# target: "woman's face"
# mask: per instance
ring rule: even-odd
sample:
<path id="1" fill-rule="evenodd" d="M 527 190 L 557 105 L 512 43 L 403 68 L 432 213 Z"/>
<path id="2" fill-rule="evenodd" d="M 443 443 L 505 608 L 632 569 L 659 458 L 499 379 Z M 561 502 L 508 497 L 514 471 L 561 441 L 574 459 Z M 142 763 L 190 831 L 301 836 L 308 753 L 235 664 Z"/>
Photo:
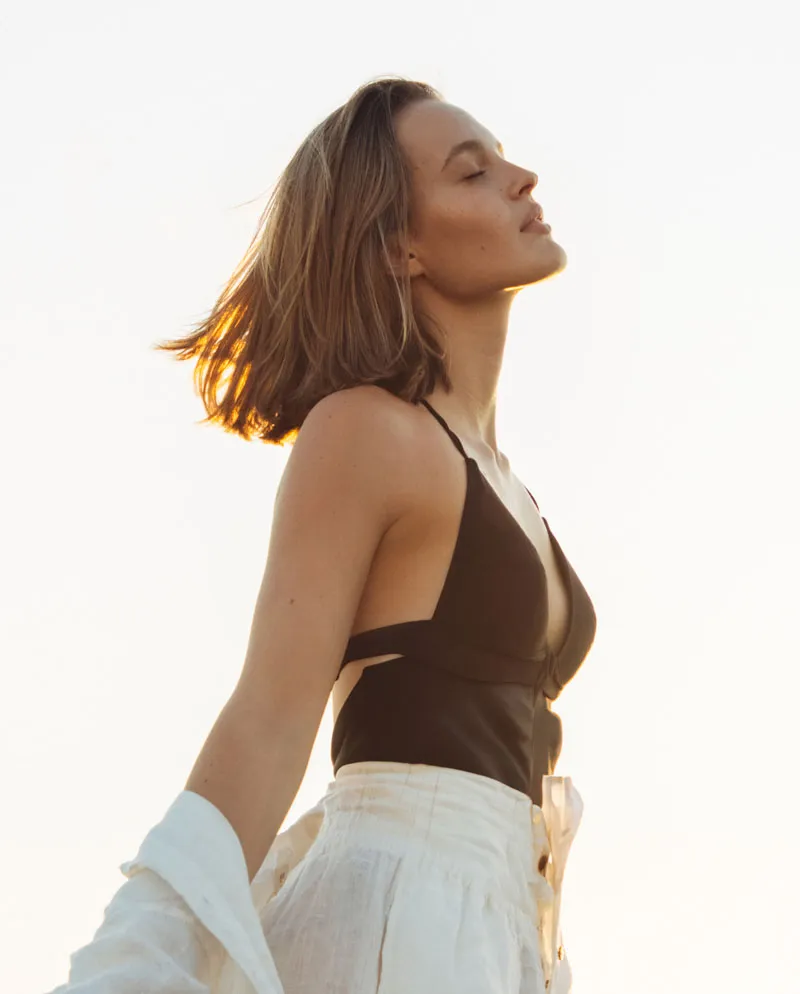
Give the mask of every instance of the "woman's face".
<path id="1" fill-rule="evenodd" d="M 539 180 L 536 174 L 506 160 L 495 137 L 462 109 L 438 100 L 425 100 L 406 107 L 396 118 L 397 134 L 413 171 L 409 251 L 415 256 L 410 262 L 412 278 L 421 274 L 445 296 L 464 299 L 484 296 L 538 282 L 564 269 L 567 259 L 563 249 L 548 233 L 534 227 L 521 230 L 536 203 L 530 195 Z M 451 156 L 452 148 L 466 140 L 478 143 Z"/>

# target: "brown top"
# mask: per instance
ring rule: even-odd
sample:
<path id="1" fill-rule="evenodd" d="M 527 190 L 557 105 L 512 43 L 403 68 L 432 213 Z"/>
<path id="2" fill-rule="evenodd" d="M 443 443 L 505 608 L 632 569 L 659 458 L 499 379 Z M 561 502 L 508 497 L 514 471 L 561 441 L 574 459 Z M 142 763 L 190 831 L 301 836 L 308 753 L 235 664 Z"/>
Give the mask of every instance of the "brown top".
<path id="1" fill-rule="evenodd" d="M 467 462 L 467 490 L 456 546 L 433 618 L 390 625 L 356 634 L 349 640 L 341 666 L 354 660 L 395 652 L 403 656 L 366 667 L 339 711 L 332 734 L 331 755 L 335 771 L 347 763 L 378 760 L 436 765 L 461 769 L 492 777 L 527 794 L 541 805 L 542 775 L 552 773 L 561 748 L 561 720 L 550 709 L 542 688 L 562 688 L 574 676 L 591 648 L 596 630 L 596 616 L 590 598 L 543 517 L 569 597 L 569 622 L 565 641 L 557 653 L 547 645 L 548 609 L 547 576 L 537 549 L 441 416 L 425 400 L 421 401 L 445 429 Z"/>

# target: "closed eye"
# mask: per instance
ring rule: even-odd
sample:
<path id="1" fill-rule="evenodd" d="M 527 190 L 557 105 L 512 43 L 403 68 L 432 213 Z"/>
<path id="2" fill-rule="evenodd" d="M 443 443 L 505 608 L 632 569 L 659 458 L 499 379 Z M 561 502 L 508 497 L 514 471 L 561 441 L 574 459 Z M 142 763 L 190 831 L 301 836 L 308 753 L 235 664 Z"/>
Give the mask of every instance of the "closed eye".
<path id="1" fill-rule="evenodd" d="M 468 180 L 476 178 L 479 176 L 483 175 L 486 171 L 487 170 L 482 170 L 478 172 L 477 172 L 466 177 L 465 176 L 465 180 Z"/>

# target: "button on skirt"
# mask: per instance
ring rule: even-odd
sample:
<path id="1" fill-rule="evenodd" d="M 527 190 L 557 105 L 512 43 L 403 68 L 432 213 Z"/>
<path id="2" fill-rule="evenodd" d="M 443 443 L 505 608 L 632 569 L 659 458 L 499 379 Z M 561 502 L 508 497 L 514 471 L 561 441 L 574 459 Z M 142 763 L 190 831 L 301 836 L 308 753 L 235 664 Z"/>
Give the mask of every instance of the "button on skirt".
<path id="1" fill-rule="evenodd" d="M 318 805 L 277 838 L 252 887 L 265 940 L 275 962 L 285 994 L 568 994 L 572 978 L 560 939 L 558 915 L 560 879 L 553 872 L 550 828 L 541 809 L 527 795 L 485 776 L 437 766 L 383 762 L 360 762 L 341 767 Z M 571 786 L 569 778 L 546 779 Z"/>

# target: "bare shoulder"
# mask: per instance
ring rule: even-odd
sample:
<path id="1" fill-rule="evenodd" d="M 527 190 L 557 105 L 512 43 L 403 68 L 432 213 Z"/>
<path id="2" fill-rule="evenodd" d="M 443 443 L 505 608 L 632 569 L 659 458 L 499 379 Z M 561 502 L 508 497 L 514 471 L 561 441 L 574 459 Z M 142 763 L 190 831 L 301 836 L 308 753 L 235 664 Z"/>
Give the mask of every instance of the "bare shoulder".
<path id="1" fill-rule="evenodd" d="M 308 435 L 309 424 L 316 432 L 322 424 L 334 424 L 337 430 L 349 429 L 359 434 L 360 440 L 380 444 L 389 432 L 392 442 L 410 441 L 418 415 L 416 407 L 378 386 L 366 384 L 348 388 L 331 393 L 318 402 L 308 414 L 298 435 L 298 440 L 304 431 Z"/>
<path id="2" fill-rule="evenodd" d="M 409 501 L 415 489 L 414 484 L 424 432 L 418 407 L 377 386 L 366 384 L 337 391 L 324 397 L 309 412 L 299 431 L 278 489 L 278 499 L 282 490 L 313 486 L 316 477 L 330 480 L 331 474 L 349 476 L 367 503 L 383 502 L 387 527 L 407 510 Z"/>

